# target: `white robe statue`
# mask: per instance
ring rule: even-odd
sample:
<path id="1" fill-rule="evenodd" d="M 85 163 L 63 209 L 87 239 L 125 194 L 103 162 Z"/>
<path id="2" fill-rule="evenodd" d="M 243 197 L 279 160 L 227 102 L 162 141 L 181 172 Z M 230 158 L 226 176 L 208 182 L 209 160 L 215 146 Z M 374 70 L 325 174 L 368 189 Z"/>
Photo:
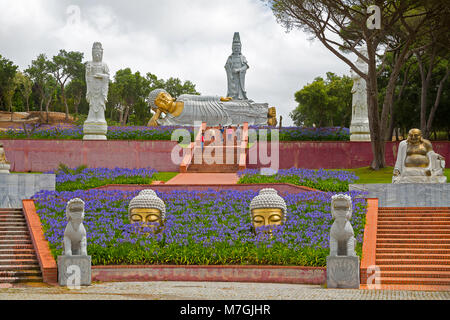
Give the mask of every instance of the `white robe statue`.
<path id="1" fill-rule="evenodd" d="M 93 61 L 87 62 L 86 67 L 86 79 L 87 89 L 86 98 L 89 105 L 89 112 L 88 117 L 83 126 L 84 140 L 106 140 L 107 126 L 105 118 L 105 113 L 109 84 L 109 70 L 106 64 L 102 62 L 103 54 L 101 43 L 97 42 L 93 45 L 92 53 L 93 57 Z"/>

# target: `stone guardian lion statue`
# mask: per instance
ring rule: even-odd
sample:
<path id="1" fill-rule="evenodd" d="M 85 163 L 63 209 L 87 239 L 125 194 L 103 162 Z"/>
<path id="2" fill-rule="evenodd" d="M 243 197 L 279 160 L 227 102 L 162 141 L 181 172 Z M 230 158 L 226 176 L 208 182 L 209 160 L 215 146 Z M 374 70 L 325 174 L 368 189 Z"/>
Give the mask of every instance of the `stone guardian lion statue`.
<path id="1" fill-rule="evenodd" d="M 342 194 L 332 196 L 331 207 L 331 213 L 334 220 L 330 230 L 330 256 L 356 256 L 355 248 L 356 242 L 352 225 L 349 223 L 352 216 L 352 201 L 350 196 Z"/>
<path id="2" fill-rule="evenodd" d="M 64 232 L 64 255 L 68 256 L 75 255 L 80 255 L 87 256 L 87 244 L 86 231 L 83 224 L 85 204 L 84 201 L 78 198 L 75 198 L 70 200 L 67 204 L 66 209 L 66 218 L 68 222 Z"/>

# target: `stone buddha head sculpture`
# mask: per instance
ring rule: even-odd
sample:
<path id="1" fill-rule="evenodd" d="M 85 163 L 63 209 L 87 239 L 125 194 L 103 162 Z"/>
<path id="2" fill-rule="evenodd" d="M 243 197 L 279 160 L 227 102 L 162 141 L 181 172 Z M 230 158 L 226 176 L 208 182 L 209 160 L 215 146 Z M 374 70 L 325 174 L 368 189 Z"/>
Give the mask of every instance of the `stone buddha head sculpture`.
<path id="1" fill-rule="evenodd" d="M 156 194 L 152 189 L 146 189 L 148 190 L 143 190 L 135 197 L 130 201 L 128 209 L 128 213 L 129 219 L 131 223 L 140 223 L 142 228 L 146 227 L 148 228 L 152 228 L 154 234 L 162 231 L 164 225 L 166 208 L 165 209 L 165 204 Z"/>
<path id="2" fill-rule="evenodd" d="M 278 195 L 276 190 L 271 188 L 266 188 L 261 190 L 257 196 L 252 199 L 250 206 L 251 219 L 255 233 L 258 233 L 258 228 L 263 227 L 279 226 L 285 222 L 286 218 L 287 207 L 285 202 L 283 198 Z M 272 231 L 270 228 L 264 232 L 266 232 L 272 236 Z"/>
<path id="3" fill-rule="evenodd" d="M 103 58 L 103 51 L 102 44 L 99 42 L 94 42 L 92 49 L 92 53 L 93 61 L 96 62 L 101 62 Z"/>

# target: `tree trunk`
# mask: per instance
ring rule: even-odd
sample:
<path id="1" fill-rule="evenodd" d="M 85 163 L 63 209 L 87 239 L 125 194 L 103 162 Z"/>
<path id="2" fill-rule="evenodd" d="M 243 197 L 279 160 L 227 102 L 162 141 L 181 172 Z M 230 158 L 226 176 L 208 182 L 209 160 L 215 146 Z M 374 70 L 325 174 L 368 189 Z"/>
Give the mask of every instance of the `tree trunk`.
<path id="1" fill-rule="evenodd" d="M 450 69 L 447 68 L 446 74 L 445 75 L 441 80 L 439 84 L 438 91 L 437 91 L 434 104 L 430 112 L 426 125 L 426 131 L 430 133 L 435 114 L 440 102 L 440 100 L 445 82 L 450 74 Z"/>
<path id="2" fill-rule="evenodd" d="M 62 83 L 61 88 L 61 92 L 62 98 L 65 108 L 65 119 L 68 120 L 69 118 L 69 109 L 66 98 L 65 93 L 64 86 Z"/>

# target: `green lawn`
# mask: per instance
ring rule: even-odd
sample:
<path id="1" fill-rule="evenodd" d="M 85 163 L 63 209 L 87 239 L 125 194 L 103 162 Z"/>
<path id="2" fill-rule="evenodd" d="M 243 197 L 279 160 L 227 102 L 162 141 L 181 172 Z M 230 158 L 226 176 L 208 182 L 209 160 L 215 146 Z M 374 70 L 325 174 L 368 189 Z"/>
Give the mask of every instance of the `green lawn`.
<path id="1" fill-rule="evenodd" d="M 166 182 L 173 178 L 174 177 L 179 173 L 177 172 L 158 172 L 158 173 L 154 175 L 154 180 L 157 181 L 162 181 Z"/>
<path id="2" fill-rule="evenodd" d="M 350 169 L 346 169 L 346 170 L 354 172 L 360 179 L 356 182 L 360 184 L 371 183 L 391 183 L 392 179 L 393 167 L 388 167 L 381 169 L 377 171 L 374 170 L 369 167 L 361 167 L 363 168 Z M 450 169 L 445 169 L 444 173 L 447 177 L 447 181 L 450 182 Z"/>

